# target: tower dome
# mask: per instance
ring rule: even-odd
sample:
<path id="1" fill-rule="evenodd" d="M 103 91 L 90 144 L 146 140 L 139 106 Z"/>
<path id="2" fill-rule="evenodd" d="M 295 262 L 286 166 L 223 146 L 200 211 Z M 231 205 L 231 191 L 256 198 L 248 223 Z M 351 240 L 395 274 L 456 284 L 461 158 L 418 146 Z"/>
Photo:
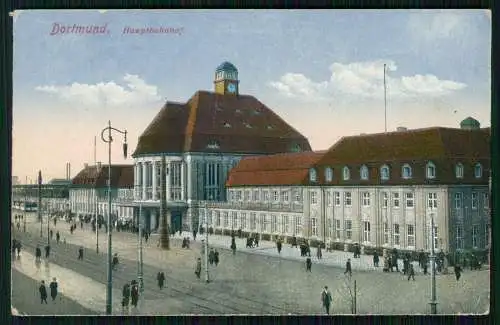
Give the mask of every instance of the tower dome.
<path id="1" fill-rule="evenodd" d="M 463 129 L 479 129 L 480 127 L 480 122 L 475 119 L 471 117 L 467 117 L 467 118 L 463 120 L 460 124 L 460 128 Z"/>
<path id="2" fill-rule="evenodd" d="M 237 95 L 239 91 L 239 87 L 238 72 L 237 68 L 231 63 L 227 61 L 223 61 L 217 68 L 216 67 L 214 80 L 215 92 L 221 94 Z"/>

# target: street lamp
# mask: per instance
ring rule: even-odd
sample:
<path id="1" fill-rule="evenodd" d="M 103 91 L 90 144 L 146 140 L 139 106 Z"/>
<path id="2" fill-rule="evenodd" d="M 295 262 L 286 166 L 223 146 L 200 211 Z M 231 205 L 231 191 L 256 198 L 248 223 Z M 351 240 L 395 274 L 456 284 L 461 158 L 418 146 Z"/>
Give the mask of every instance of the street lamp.
<path id="1" fill-rule="evenodd" d="M 38 217 L 40 222 L 40 237 L 43 237 L 43 233 L 42 229 L 43 225 L 42 220 L 42 216 L 41 197 L 41 193 L 42 177 L 41 170 L 39 170 L 38 175 L 38 205 L 37 209 L 38 213 Z"/>
<path id="2" fill-rule="evenodd" d="M 436 288 L 436 269 L 435 262 L 436 258 L 435 253 L 435 232 L 434 217 L 434 213 L 431 213 L 431 268 L 431 300 L 429 304 L 431 305 L 431 314 L 437 314 Z"/>
<path id="3" fill-rule="evenodd" d="M 113 140 L 111 134 L 111 130 L 115 131 L 124 135 L 123 153 L 125 158 L 127 157 L 127 131 L 125 130 L 123 131 L 112 127 L 110 121 L 108 121 L 108 127 L 104 128 L 101 133 L 101 138 L 103 142 L 108 143 L 108 207 L 107 224 L 108 246 L 107 280 L 106 301 L 106 314 L 111 315 L 112 311 L 112 260 L 111 227 L 111 144 Z M 107 130 L 108 132 L 107 139 L 104 135 Z"/>
<path id="4" fill-rule="evenodd" d="M 49 203 L 47 210 L 47 246 L 50 246 L 50 235 L 49 237 L 50 227 L 49 229 L 50 225 L 50 205 Z"/>
<path id="5" fill-rule="evenodd" d="M 139 206 L 139 230 L 138 234 L 139 240 L 139 249 L 138 253 L 139 257 L 138 262 L 138 276 L 139 288 L 142 296 L 143 290 L 144 292 L 143 273 L 143 250 L 142 237 L 143 233 L 142 228 L 143 228 L 142 213 L 142 202 Z"/>
<path id="6" fill-rule="evenodd" d="M 205 211 L 204 218 L 205 216 L 205 246 L 204 244 L 205 252 L 205 277 L 206 283 L 208 283 L 210 282 L 209 277 L 209 263 L 208 240 L 208 211 Z"/>

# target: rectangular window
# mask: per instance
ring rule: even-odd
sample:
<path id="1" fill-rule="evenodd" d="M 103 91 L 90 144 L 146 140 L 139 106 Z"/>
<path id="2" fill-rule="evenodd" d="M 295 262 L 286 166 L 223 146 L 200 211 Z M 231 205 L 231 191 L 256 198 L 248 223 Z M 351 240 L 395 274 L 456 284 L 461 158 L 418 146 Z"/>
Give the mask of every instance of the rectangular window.
<path id="1" fill-rule="evenodd" d="M 478 248 L 478 243 L 479 225 L 472 225 L 472 247 L 474 248 Z"/>
<path id="2" fill-rule="evenodd" d="M 290 202 L 289 201 L 289 192 L 287 191 L 282 191 L 281 195 L 282 197 L 282 201 L 286 203 Z"/>
<path id="3" fill-rule="evenodd" d="M 259 201 L 260 197 L 259 199 L 259 192 L 258 190 L 254 190 L 253 193 L 253 201 Z"/>
<path id="4" fill-rule="evenodd" d="M 471 205 L 472 209 L 476 210 L 478 207 L 478 194 L 476 192 L 472 192 L 471 199 Z"/>
<path id="5" fill-rule="evenodd" d="M 394 227 L 393 232 L 393 239 L 394 245 L 400 245 L 400 233 L 399 224 L 394 224 L 393 227 Z"/>
<path id="6" fill-rule="evenodd" d="M 294 193 L 294 201 L 297 202 L 301 202 L 301 194 L 300 190 L 295 190 Z"/>
<path id="7" fill-rule="evenodd" d="M 345 235 L 345 239 L 350 240 L 352 239 L 352 220 L 344 220 L 344 227 Z"/>
<path id="8" fill-rule="evenodd" d="M 383 192 L 382 195 L 382 204 L 383 208 L 388 208 L 389 194 L 387 192 Z"/>
<path id="9" fill-rule="evenodd" d="M 327 192 L 327 204 L 328 206 L 332 206 L 333 201 L 332 200 L 332 194 L 331 192 Z"/>
<path id="10" fill-rule="evenodd" d="M 487 193 L 483 193 L 483 206 L 486 210 L 487 209 L 489 208 L 489 194 Z"/>
<path id="11" fill-rule="evenodd" d="M 405 192 L 406 206 L 408 208 L 413 208 L 414 206 L 414 196 L 412 192 L 407 192 L 406 194 Z"/>
<path id="12" fill-rule="evenodd" d="M 366 221 L 364 221 L 363 224 L 363 241 L 366 242 L 370 242 L 370 222 Z"/>
<path id="13" fill-rule="evenodd" d="M 370 193 L 368 192 L 363 192 L 362 196 L 363 200 L 362 198 L 363 206 L 365 207 L 369 207 L 370 205 Z"/>
<path id="14" fill-rule="evenodd" d="M 260 221 L 259 219 L 260 228 L 261 232 L 267 232 L 267 230 L 266 215 L 264 214 L 260 214 Z"/>
<path id="15" fill-rule="evenodd" d="M 244 192 L 244 201 L 250 201 L 250 191 L 246 190 Z"/>
<path id="16" fill-rule="evenodd" d="M 278 202 L 279 200 L 279 195 L 278 191 L 273 191 L 273 200 L 274 202 Z"/>
<path id="17" fill-rule="evenodd" d="M 277 228 L 277 216 L 273 214 L 272 216 L 271 214 L 271 231 L 272 233 L 276 233 L 278 229 Z"/>
<path id="18" fill-rule="evenodd" d="M 242 191 L 240 190 L 239 189 L 236 193 L 236 199 L 237 201 L 241 201 L 242 199 Z"/>
<path id="19" fill-rule="evenodd" d="M 220 212 L 218 211 L 213 212 L 215 213 L 216 219 L 216 226 L 219 227 L 221 226 L 221 221 Z"/>
<path id="20" fill-rule="evenodd" d="M 458 210 L 462 208 L 462 193 L 455 193 L 454 196 L 454 205 L 456 210 Z"/>
<path id="21" fill-rule="evenodd" d="M 285 234 L 289 234 L 289 219 L 288 215 L 283 215 L 282 219 L 283 221 L 283 233 Z"/>
<path id="22" fill-rule="evenodd" d="M 389 226 L 387 222 L 385 222 L 384 225 L 384 244 L 389 244 Z"/>
<path id="23" fill-rule="evenodd" d="M 301 216 L 295 216 L 295 235 L 298 236 L 302 235 L 302 220 Z"/>
<path id="24" fill-rule="evenodd" d="M 229 225 L 229 213 L 227 212 L 223 212 L 223 227 L 228 227 Z"/>
<path id="25" fill-rule="evenodd" d="M 312 204 L 317 204 L 317 193 L 314 191 L 310 192 L 311 205 Z"/>
<path id="26" fill-rule="evenodd" d="M 457 225 L 456 228 L 456 239 L 457 249 L 462 249 L 464 248 L 463 233 L 463 226 L 461 225 Z M 437 247 L 437 246 L 438 245 L 434 246 Z"/>
<path id="27" fill-rule="evenodd" d="M 313 236 L 317 236 L 318 234 L 317 224 L 317 220 L 318 219 L 314 218 L 309 219 L 311 220 L 311 235 Z"/>
<path id="28" fill-rule="evenodd" d="M 344 205 L 347 206 L 351 206 L 352 204 L 352 196 L 351 192 L 344 192 Z"/>
<path id="29" fill-rule="evenodd" d="M 428 193 L 428 209 L 437 209 L 437 193 Z"/>
<path id="30" fill-rule="evenodd" d="M 251 230 L 255 230 L 256 228 L 257 220 L 256 213 L 250 213 L 250 228 Z"/>
<path id="31" fill-rule="evenodd" d="M 336 239 L 340 239 L 341 237 L 341 220 L 339 219 L 335 219 L 335 237 Z"/>
<path id="32" fill-rule="evenodd" d="M 268 191 L 264 191 L 263 194 L 263 196 L 264 202 L 268 202 L 269 200 L 269 193 Z"/>
<path id="33" fill-rule="evenodd" d="M 232 229 L 238 229 L 238 227 L 237 220 L 238 220 L 237 216 L 237 212 L 233 211 L 234 212 L 231 212 L 232 221 L 231 226 Z"/>
<path id="34" fill-rule="evenodd" d="M 335 206 L 339 206 L 341 205 L 340 192 L 334 192 L 334 194 Z"/>
<path id="35" fill-rule="evenodd" d="M 415 230 L 414 225 L 407 225 L 407 246 L 410 247 L 415 247 Z"/>
<path id="36" fill-rule="evenodd" d="M 399 208 L 400 206 L 400 198 L 399 193 L 395 192 L 393 194 L 392 192 L 393 206 L 395 208 Z"/>
<path id="37" fill-rule="evenodd" d="M 439 248 L 438 243 L 439 245 L 438 241 L 439 235 L 438 231 L 438 227 L 436 226 L 434 226 L 434 248 L 437 249 Z"/>

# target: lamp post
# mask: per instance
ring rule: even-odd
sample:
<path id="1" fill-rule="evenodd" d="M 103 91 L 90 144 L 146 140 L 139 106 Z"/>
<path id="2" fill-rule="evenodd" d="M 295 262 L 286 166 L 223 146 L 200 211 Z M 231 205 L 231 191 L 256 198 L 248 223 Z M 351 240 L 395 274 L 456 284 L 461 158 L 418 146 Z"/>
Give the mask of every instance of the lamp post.
<path id="1" fill-rule="evenodd" d="M 50 235 L 49 237 L 50 229 L 50 204 L 48 205 L 47 214 L 47 246 L 50 246 Z"/>
<path id="2" fill-rule="evenodd" d="M 434 215 L 432 212 L 431 217 L 431 271 L 431 299 L 430 303 L 431 307 L 431 314 L 437 314 L 436 288 L 436 269 L 435 262 L 436 258 L 435 253 L 435 232 L 434 219 Z"/>
<path id="3" fill-rule="evenodd" d="M 42 229 L 43 225 L 42 220 L 42 216 L 41 197 L 41 193 L 42 177 L 41 170 L 39 170 L 38 175 L 38 209 L 37 207 L 39 222 L 40 220 L 40 237 L 43 237 L 43 233 Z"/>
<path id="4" fill-rule="evenodd" d="M 206 283 L 209 283 L 210 282 L 209 277 L 209 263 L 208 240 L 208 220 L 207 211 L 205 211 L 205 248 L 204 246 L 205 250 L 205 279 Z"/>
<path id="5" fill-rule="evenodd" d="M 108 191 L 108 207 L 107 222 L 108 248 L 107 279 L 106 302 L 106 314 L 111 316 L 112 310 L 112 249 L 111 238 L 112 240 L 111 231 L 111 144 L 113 140 L 111 134 L 111 130 L 115 131 L 124 135 L 123 153 L 125 158 L 127 157 L 127 131 L 125 130 L 123 131 L 112 127 L 110 121 L 108 121 L 108 127 L 104 128 L 101 133 L 101 138 L 103 142 L 108 143 L 108 185 L 107 183 Z M 107 139 L 105 137 L 105 132 L 108 131 Z"/>
<path id="6" fill-rule="evenodd" d="M 139 206 L 139 230 L 138 235 L 139 239 L 138 260 L 138 277 L 139 287 L 142 297 L 143 289 L 144 291 L 143 276 L 143 249 L 142 238 L 143 234 L 142 209 L 142 202 Z"/>

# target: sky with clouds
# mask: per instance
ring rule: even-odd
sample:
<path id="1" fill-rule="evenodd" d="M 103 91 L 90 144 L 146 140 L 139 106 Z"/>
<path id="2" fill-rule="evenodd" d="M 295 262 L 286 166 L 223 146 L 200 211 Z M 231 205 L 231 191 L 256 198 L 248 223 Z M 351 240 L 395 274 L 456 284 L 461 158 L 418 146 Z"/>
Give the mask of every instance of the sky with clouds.
<path id="1" fill-rule="evenodd" d="M 106 162 L 108 148 L 100 139 L 100 133 L 110 119 L 114 127 L 127 130 L 130 151 L 134 150 L 139 136 L 167 100 L 185 102 L 198 90 L 213 90 L 214 69 L 223 61 L 230 61 L 239 69 L 240 93 L 254 95 L 306 136 L 315 150 L 326 149 L 343 136 L 384 131 L 384 63 L 386 67 L 387 123 L 389 131 L 401 126 L 412 128 L 436 126 L 457 127 L 460 121 L 469 116 L 475 117 L 484 126 L 490 126 L 491 15 L 485 10 L 396 10 L 313 10 L 260 10 L 74 11 L 19 11 L 14 14 L 14 43 L 13 172 L 23 183 L 26 178 L 34 180 L 40 168 L 46 180 L 65 176 L 65 163 L 71 162 L 73 176 L 87 163 L 93 164 L 95 135 L 97 160 Z M 101 26 L 102 34 L 61 33 L 65 30 L 73 27 Z M 116 134 L 112 159 L 116 163 L 133 163 L 131 158 L 124 160 L 118 148 L 120 137 Z M 151 28 L 158 32 L 161 26 L 163 33 L 130 33 L 123 32 Z"/>

